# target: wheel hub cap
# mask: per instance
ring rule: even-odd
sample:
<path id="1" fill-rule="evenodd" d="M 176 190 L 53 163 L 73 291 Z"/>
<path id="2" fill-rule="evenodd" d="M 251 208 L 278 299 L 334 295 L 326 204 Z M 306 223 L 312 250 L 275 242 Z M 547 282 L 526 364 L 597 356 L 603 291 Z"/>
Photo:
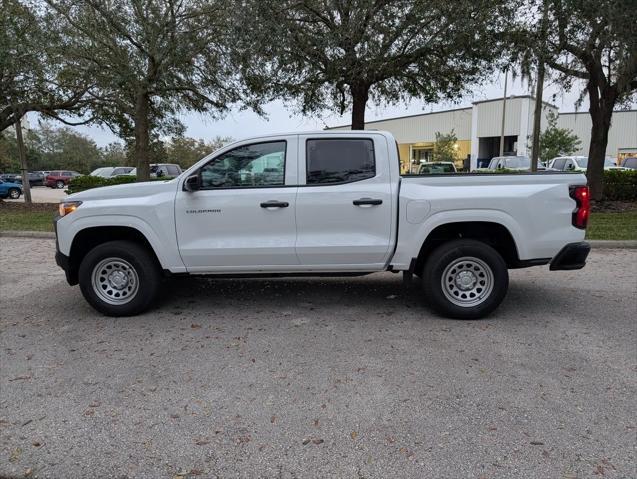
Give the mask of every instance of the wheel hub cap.
<path id="1" fill-rule="evenodd" d="M 120 305 L 128 303 L 136 296 L 139 286 L 139 279 L 136 271 L 130 263 L 120 258 L 106 258 L 98 263 L 94 268 L 92 274 L 92 286 L 95 293 L 101 300 L 109 304 Z"/>
<path id="2" fill-rule="evenodd" d="M 479 305 L 487 299 L 493 290 L 494 284 L 494 277 L 491 268 L 481 259 L 474 257 L 462 257 L 451 262 L 445 269 L 441 278 L 441 284 L 443 293 L 449 301 L 456 305 L 464 307 L 471 307 Z"/>

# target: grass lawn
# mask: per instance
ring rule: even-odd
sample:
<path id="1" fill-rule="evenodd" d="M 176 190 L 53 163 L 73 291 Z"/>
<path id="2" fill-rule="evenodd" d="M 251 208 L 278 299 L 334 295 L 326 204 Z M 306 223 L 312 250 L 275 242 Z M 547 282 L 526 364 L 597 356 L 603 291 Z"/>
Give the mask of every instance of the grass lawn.
<path id="1" fill-rule="evenodd" d="M 590 218 L 586 236 L 587 239 L 596 240 L 637 240 L 637 210 L 631 210 L 633 211 L 605 213 L 592 213 Z"/>
<path id="2" fill-rule="evenodd" d="M 0 203 L 0 231 L 5 231 L 9 230 L 18 231 L 53 231 L 53 219 L 57 211 L 57 204 L 34 204 L 29 208 L 23 203 Z"/>
<path id="3" fill-rule="evenodd" d="M 56 204 L 35 204 L 30 207 L 17 203 L 0 203 L 0 231 L 12 230 L 31 231 L 53 231 L 52 220 L 56 212 Z M 596 212 L 591 214 L 586 237 L 593 240 L 637 240 L 637 210 L 618 212 Z"/>

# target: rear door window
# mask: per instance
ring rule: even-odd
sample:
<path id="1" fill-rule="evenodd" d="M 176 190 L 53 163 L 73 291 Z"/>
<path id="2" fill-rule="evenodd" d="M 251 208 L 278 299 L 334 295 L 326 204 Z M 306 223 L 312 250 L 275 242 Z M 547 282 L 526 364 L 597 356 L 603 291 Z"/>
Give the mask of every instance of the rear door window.
<path id="1" fill-rule="evenodd" d="M 375 156 L 372 139 L 355 139 L 345 138 L 343 139 L 309 139 L 306 143 L 306 185 L 317 185 L 340 184 L 364 180 L 376 176 Z"/>

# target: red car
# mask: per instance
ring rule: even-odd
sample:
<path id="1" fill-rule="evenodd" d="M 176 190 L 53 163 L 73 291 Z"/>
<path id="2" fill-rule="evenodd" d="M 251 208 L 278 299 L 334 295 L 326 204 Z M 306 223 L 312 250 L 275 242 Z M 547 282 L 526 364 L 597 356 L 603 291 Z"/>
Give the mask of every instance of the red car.
<path id="1" fill-rule="evenodd" d="M 80 173 L 73 171 L 51 171 L 46 177 L 45 181 L 45 185 L 49 187 L 56 188 L 60 189 L 66 186 L 72 178 L 82 175 Z"/>

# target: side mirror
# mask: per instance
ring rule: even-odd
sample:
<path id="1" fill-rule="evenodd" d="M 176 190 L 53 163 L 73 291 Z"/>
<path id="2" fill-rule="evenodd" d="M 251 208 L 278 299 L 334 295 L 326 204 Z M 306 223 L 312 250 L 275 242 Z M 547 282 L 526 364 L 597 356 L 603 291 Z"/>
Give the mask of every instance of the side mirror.
<path id="1" fill-rule="evenodd" d="M 199 190 L 201 186 L 199 174 L 195 174 L 186 178 L 184 182 L 183 189 L 186 191 L 193 192 Z"/>

